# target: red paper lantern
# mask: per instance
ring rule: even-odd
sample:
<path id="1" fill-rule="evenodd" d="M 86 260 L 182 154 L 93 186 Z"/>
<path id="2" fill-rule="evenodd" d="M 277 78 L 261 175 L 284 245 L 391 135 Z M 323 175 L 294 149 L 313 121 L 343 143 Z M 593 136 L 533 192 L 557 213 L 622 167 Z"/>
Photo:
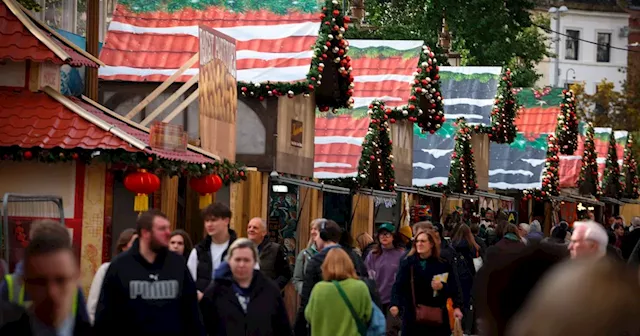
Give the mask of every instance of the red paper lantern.
<path id="1" fill-rule="evenodd" d="M 147 211 L 149 203 L 148 195 L 157 191 L 160 187 L 160 180 L 158 176 L 152 173 L 147 172 L 144 168 L 139 170 L 126 176 L 124 180 L 124 185 L 126 189 L 136 194 L 134 204 L 134 211 L 139 212 Z"/>
<path id="2" fill-rule="evenodd" d="M 200 208 L 202 209 L 212 203 L 212 194 L 218 191 L 222 187 L 223 183 L 222 179 L 220 176 L 213 174 L 197 178 L 192 178 L 190 181 L 190 185 L 193 190 L 200 194 Z"/>

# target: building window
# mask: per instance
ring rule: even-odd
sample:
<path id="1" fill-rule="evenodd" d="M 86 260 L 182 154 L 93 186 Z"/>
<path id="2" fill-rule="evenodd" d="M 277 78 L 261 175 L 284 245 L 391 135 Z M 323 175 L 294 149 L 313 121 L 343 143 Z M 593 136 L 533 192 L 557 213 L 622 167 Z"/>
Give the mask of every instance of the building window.
<path id="1" fill-rule="evenodd" d="M 611 33 L 597 33 L 597 62 L 610 62 L 610 58 L 611 46 L 610 47 L 611 39 Z"/>
<path id="2" fill-rule="evenodd" d="M 566 36 L 565 59 L 570 60 L 579 60 L 579 44 L 580 32 L 577 30 L 566 30 Z"/>

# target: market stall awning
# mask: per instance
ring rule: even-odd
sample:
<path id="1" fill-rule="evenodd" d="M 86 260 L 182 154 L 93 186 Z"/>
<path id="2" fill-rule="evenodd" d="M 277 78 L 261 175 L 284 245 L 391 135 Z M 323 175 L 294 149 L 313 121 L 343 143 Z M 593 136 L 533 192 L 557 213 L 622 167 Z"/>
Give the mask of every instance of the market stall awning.
<path id="1" fill-rule="evenodd" d="M 491 198 L 499 200 L 513 202 L 514 198 L 512 197 L 484 191 L 480 190 L 476 190 L 474 194 L 480 197 Z"/>
<path id="2" fill-rule="evenodd" d="M 624 205 L 625 203 L 621 200 L 616 199 L 608 197 L 600 197 L 600 200 L 606 203 L 608 203 L 618 205 Z"/>
<path id="3" fill-rule="evenodd" d="M 79 148 L 89 150 L 122 150 L 130 152 L 145 152 L 163 159 L 194 163 L 213 163 L 215 158 L 205 156 L 197 151 L 191 150 L 181 152 L 149 147 L 149 134 L 105 113 L 93 105 L 74 97 L 67 97 L 46 86 L 42 92 L 34 92 L 24 89 L 0 89 L 0 135 L 0 147 L 40 148 L 45 149 L 59 148 L 68 149 Z"/>
<path id="4" fill-rule="evenodd" d="M 101 61 L 74 45 L 49 27 L 36 19 L 28 10 L 13 0 L 1 0 L 0 5 L 0 60 L 7 59 L 14 61 L 29 61 L 42 62 L 48 61 L 57 64 L 68 64 L 75 67 L 86 66 L 96 68 L 100 65 L 104 65 Z"/>
<path id="5" fill-rule="evenodd" d="M 300 179 L 288 177 L 278 176 L 272 176 L 271 178 L 273 182 L 294 185 L 314 189 L 326 192 L 348 195 L 351 194 L 351 190 L 347 188 L 330 185 L 319 182 L 312 181 L 308 181 Z"/>
<path id="6" fill-rule="evenodd" d="M 581 195 L 566 193 L 562 193 L 560 197 L 563 201 L 575 203 L 587 203 L 589 204 L 602 206 L 604 203 L 594 198 L 590 197 L 586 197 Z"/>

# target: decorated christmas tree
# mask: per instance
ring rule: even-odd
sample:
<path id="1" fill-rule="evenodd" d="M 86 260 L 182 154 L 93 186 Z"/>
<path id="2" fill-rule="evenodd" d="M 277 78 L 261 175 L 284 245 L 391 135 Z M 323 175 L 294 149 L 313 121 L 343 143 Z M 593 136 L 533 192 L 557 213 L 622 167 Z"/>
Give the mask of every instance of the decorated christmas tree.
<path id="1" fill-rule="evenodd" d="M 453 192 L 468 194 L 473 194 L 477 188 L 475 164 L 471 142 L 472 130 L 468 127 L 464 118 L 457 119 L 458 130 L 454 139 L 455 143 L 454 151 L 451 156 L 451 164 L 448 182 L 449 189 Z"/>
<path id="2" fill-rule="evenodd" d="M 575 97 L 573 91 L 569 90 L 563 90 L 563 100 L 560 106 L 561 110 L 557 118 L 557 122 L 556 135 L 561 154 L 568 155 L 573 155 L 577 148 L 578 142 L 578 121 L 576 113 Z"/>
<path id="3" fill-rule="evenodd" d="M 424 132 L 435 133 L 441 126 L 445 120 L 443 105 L 443 98 L 440 89 L 440 79 L 438 62 L 432 50 L 427 46 L 423 46 L 423 53 L 421 57 L 422 62 L 414 74 L 414 85 L 412 89 L 412 95 L 409 100 L 409 108 L 420 108 L 417 118 L 418 125 Z"/>
<path id="4" fill-rule="evenodd" d="M 517 132 L 517 128 L 515 124 L 515 119 L 520 108 L 520 106 L 517 102 L 516 96 L 513 91 L 511 79 L 511 70 L 507 68 L 502 73 L 498 88 L 497 94 L 491 115 L 491 130 L 488 135 L 489 139 L 497 143 L 512 143 L 516 136 Z"/>
<path id="5" fill-rule="evenodd" d="M 621 179 L 616 148 L 616 141 L 614 132 L 611 132 L 607 157 L 603 181 L 603 194 L 608 197 L 618 199 L 622 197 L 623 186 Z"/>
<path id="6" fill-rule="evenodd" d="M 637 163 L 634 156 L 633 151 L 633 137 L 629 133 L 627 142 L 625 146 L 621 177 L 623 184 L 623 198 L 636 199 L 640 197 L 639 192 L 639 180 L 638 176 Z"/>
<path id="7" fill-rule="evenodd" d="M 543 175 L 541 192 L 541 196 L 545 197 L 550 196 L 558 196 L 560 192 L 559 183 L 559 150 L 556 137 L 553 135 L 548 135 L 548 147 L 546 155 L 545 169 Z"/>
<path id="8" fill-rule="evenodd" d="M 368 131 L 364 139 L 362 146 L 362 155 L 359 164 L 358 185 L 367 187 L 378 190 L 391 191 L 395 190 L 395 175 L 393 163 L 392 146 L 392 142 L 389 130 L 390 124 L 389 120 L 391 115 L 399 112 L 385 106 L 383 102 L 376 100 L 369 106 L 368 113 L 371 119 Z"/>
<path id="9" fill-rule="evenodd" d="M 581 194 L 588 195 L 599 196 L 600 192 L 600 188 L 598 180 L 597 155 L 594 142 L 594 130 L 593 125 L 590 121 L 587 126 L 585 139 L 584 142 L 584 149 L 581 168 L 577 184 L 577 186 Z"/>

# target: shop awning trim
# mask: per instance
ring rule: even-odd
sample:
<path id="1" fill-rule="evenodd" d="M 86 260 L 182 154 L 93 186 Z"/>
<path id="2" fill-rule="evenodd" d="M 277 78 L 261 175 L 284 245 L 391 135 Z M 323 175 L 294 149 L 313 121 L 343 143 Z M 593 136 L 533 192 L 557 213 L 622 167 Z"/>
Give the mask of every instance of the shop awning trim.
<path id="1" fill-rule="evenodd" d="M 476 190 L 474 194 L 475 195 L 481 197 L 497 199 L 499 200 L 513 202 L 515 199 L 512 197 L 488 192 L 480 190 Z"/>
<path id="2" fill-rule="evenodd" d="M 275 176 L 277 177 L 272 177 L 272 181 L 282 183 L 305 187 L 328 192 L 347 195 L 351 194 L 351 190 L 347 188 L 334 186 L 322 183 L 311 181 L 307 181 L 299 179 L 279 176 Z"/>

